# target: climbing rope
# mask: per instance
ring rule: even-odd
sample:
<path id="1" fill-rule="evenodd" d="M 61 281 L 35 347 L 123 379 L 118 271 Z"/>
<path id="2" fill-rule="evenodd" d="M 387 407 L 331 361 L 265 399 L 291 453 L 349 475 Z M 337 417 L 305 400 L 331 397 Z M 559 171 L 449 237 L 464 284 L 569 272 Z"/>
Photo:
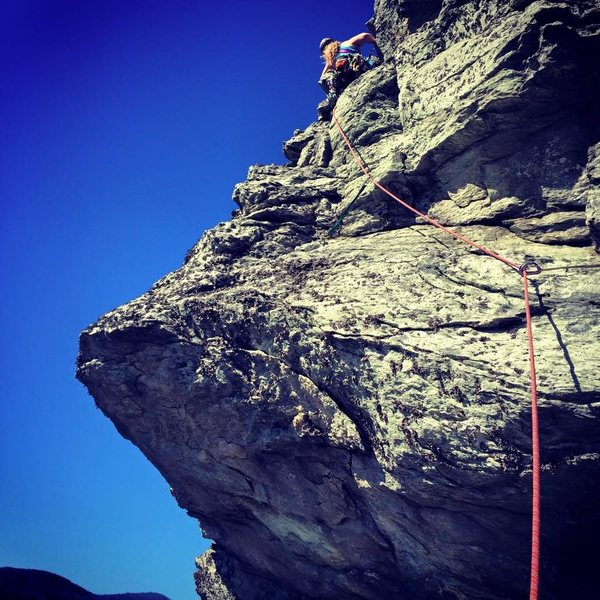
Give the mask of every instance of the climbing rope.
<path id="1" fill-rule="evenodd" d="M 531 547 L 530 588 L 530 600 L 537 600 L 538 596 L 539 582 L 540 540 L 540 507 L 541 501 L 540 478 L 540 458 L 538 417 L 536 371 L 533 340 L 532 323 L 529 298 L 527 262 L 521 270 L 523 282 L 529 355 L 531 382 L 532 465 L 532 514 Z"/>
<path id="2" fill-rule="evenodd" d="M 540 459 L 537 392 L 534 346 L 528 286 L 528 276 L 541 273 L 541 268 L 532 260 L 519 265 L 447 227 L 425 214 L 416 209 L 393 193 L 380 183 L 371 173 L 343 129 L 334 108 L 332 112 L 332 118 L 353 158 L 365 176 L 372 184 L 401 205 L 427 222 L 457 239 L 475 248 L 510 267 L 522 276 L 523 284 L 530 371 L 532 443 L 532 524 L 531 537 L 530 600 L 537 600 L 539 587 L 540 539 Z"/>

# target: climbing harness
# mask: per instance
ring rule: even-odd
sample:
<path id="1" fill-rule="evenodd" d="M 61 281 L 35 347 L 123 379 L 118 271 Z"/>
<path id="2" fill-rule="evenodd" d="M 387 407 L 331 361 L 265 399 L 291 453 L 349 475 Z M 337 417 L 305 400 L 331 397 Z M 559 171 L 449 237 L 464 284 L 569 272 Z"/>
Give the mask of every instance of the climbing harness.
<path id="1" fill-rule="evenodd" d="M 412 212 L 427 222 L 454 237 L 503 263 L 520 274 L 523 281 L 523 289 L 530 370 L 532 445 L 532 518 L 531 541 L 530 590 L 529 600 L 537 600 L 539 589 L 540 536 L 540 454 L 537 391 L 534 345 L 528 285 L 528 276 L 540 274 L 542 269 L 535 261 L 529 260 L 519 265 L 447 227 L 425 214 L 419 211 L 391 192 L 377 180 L 372 175 L 342 127 L 334 108 L 332 112 L 332 118 L 352 156 L 367 180 L 405 208 Z"/>
<path id="2" fill-rule="evenodd" d="M 353 53 L 351 54 L 339 54 L 335 63 L 335 70 L 337 75 L 336 84 L 336 92 L 339 93 L 362 74 L 372 67 L 360 53 Z"/>

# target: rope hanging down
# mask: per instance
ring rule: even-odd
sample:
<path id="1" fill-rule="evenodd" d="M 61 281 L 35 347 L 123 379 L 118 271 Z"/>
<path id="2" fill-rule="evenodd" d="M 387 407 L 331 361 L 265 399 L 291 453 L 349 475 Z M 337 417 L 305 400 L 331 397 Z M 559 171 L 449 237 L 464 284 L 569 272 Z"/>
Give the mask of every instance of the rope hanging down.
<path id="1" fill-rule="evenodd" d="M 536 374 L 533 335 L 528 286 L 528 276 L 541 273 L 541 268 L 534 261 L 528 261 L 519 265 L 447 227 L 425 214 L 419 211 L 394 194 L 374 178 L 347 136 L 340 122 L 334 109 L 332 113 L 332 118 L 352 156 L 364 175 L 372 184 L 408 210 L 420 217 L 427 222 L 457 239 L 475 248 L 510 267 L 521 275 L 523 280 L 525 310 L 530 369 L 531 389 L 532 460 L 532 520 L 531 543 L 530 588 L 529 600 L 537 600 L 539 589 L 540 535 L 540 460 L 538 414 Z"/>
<path id="2" fill-rule="evenodd" d="M 523 280 L 524 297 L 526 316 L 531 382 L 531 401 L 532 455 L 532 519 L 531 544 L 530 591 L 530 600 L 537 600 L 539 587 L 540 538 L 540 507 L 541 501 L 540 478 L 540 453 L 538 416 L 536 372 L 530 305 L 529 299 L 527 263 L 525 263 L 521 271 Z"/>

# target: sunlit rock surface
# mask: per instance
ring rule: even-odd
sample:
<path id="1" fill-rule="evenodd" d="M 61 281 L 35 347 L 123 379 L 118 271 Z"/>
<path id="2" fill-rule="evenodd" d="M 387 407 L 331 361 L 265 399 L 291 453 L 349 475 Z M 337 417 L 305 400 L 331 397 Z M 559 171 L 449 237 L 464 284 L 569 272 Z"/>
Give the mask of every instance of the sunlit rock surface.
<path id="1" fill-rule="evenodd" d="M 119 431 L 138 446 L 168 480 L 180 505 L 199 521 L 214 547 L 198 560 L 197 589 L 207 600 L 310 599 L 511 599 L 527 596 L 529 579 L 531 472 L 529 371 L 521 278 L 515 271 L 419 220 L 363 179 L 334 124 L 316 122 L 284 144 L 288 166 L 255 166 L 233 193 L 239 208 L 232 220 L 205 233 L 180 269 L 164 277 L 141 297 L 101 318 L 82 333 L 78 376 Z M 598 88 L 599 2 L 380 0 L 371 23 L 387 61 L 349 86 L 338 102 L 337 116 L 375 178 L 415 207 L 518 264 L 533 258 L 544 270 L 530 280 L 538 375 L 543 473 L 541 597 L 550 600 L 595 596 L 594 546 L 600 532 L 600 376 L 600 226 Z M 336 237 L 327 234 L 340 213 L 355 200 Z"/>

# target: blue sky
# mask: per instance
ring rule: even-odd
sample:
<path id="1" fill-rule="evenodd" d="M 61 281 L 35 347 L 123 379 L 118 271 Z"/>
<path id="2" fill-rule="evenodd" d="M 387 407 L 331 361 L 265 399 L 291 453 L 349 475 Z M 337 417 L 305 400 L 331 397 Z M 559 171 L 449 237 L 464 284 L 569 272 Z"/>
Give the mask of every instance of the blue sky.
<path id="1" fill-rule="evenodd" d="M 0 332 L 0 565 L 44 569 L 56 572 L 97 593 L 157 591 L 177 600 L 193 599 L 193 559 L 208 547 L 195 522 L 176 506 L 165 481 L 134 446 L 121 438 L 74 377 L 78 333 L 103 313 L 145 292 L 155 280 L 177 267 L 204 230 L 231 216 L 231 192 L 253 163 L 284 163 L 281 143 L 313 120 L 322 93 L 316 82 L 321 69 L 317 45 L 324 36 L 346 38 L 363 30 L 373 8 L 371 0 L 281 2 L 277 1 L 125 0 L 3 0 L 0 6 L 1 92 L 0 97 Z"/>

